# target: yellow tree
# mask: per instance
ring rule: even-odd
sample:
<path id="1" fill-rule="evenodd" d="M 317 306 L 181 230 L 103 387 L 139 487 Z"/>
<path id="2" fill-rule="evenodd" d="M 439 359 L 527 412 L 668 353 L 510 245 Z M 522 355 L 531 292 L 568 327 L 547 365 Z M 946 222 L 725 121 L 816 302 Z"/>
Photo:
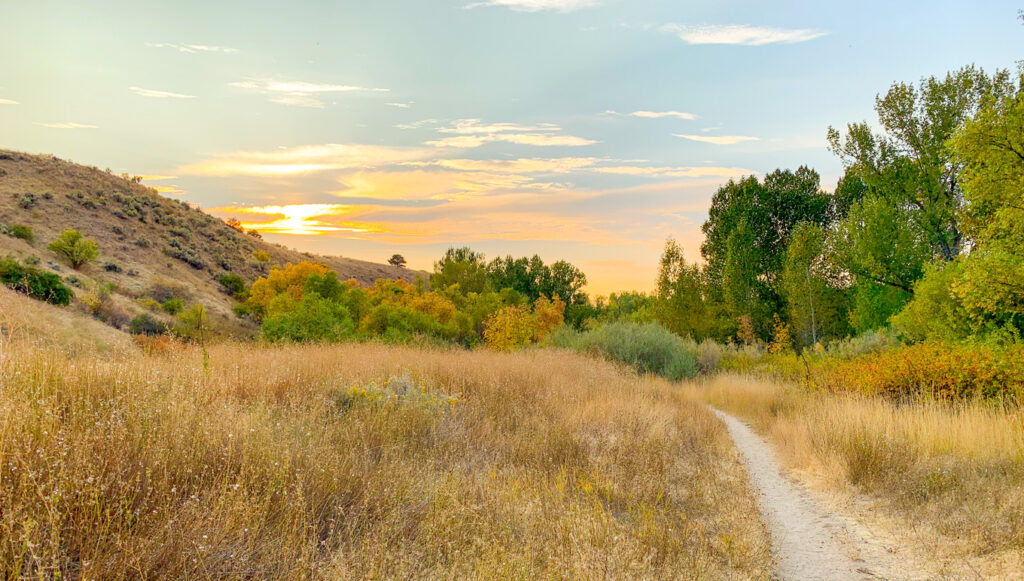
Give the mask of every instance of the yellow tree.
<path id="1" fill-rule="evenodd" d="M 534 317 L 526 305 L 506 307 L 489 316 L 485 321 L 484 338 L 487 345 L 497 350 L 509 350 L 528 345 L 534 336 Z"/>
<path id="2" fill-rule="evenodd" d="M 535 321 L 534 340 L 538 342 L 542 341 L 549 333 L 564 324 L 565 303 L 558 295 L 554 295 L 551 301 L 542 294 L 534 303 L 534 317 Z"/>
<path id="3" fill-rule="evenodd" d="M 304 284 L 311 275 L 316 274 L 323 276 L 328 272 L 328 267 L 323 264 L 304 261 L 295 264 L 288 263 L 284 268 L 273 268 L 265 278 L 260 278 L 253 283 L 247 303 L 256 315 L 261 318 L 272 314 L 272 303 L 280 296 L 284 296 L 293 301 L 298 301 L 302 299 Z"/>

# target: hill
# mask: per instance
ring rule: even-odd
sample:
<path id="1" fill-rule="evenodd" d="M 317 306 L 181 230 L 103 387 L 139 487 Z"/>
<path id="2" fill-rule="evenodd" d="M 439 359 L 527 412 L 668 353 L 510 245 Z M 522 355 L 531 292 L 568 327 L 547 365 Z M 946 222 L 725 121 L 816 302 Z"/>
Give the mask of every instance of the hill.
<path id="1" fill-rule="evenodd" d="M 46 155 L 36 155 L 0 149 L 0 257 L 9 256 L 55 273 L 76 288 L 78 295 L 100 288 L 113 288 L 112 308 L 121 315 L 104 318 L 115 327 L 124 327 L 133 315 L 144 310 L 137 299 L 175 295 L 187 302 L 203 303 L 215 319 L 241 333 L 248 326 L 232 313 L 233 299 L 222 291 L 218 279 L 225 274 L 236 274 L 250 284 L 269 270 L 271 265 L 310 260 L 325 263 L 343 279 L 354 279 L 365 286 L 380 278 L 412 280 L 427 273 L 348 258 L 313 255 L 266 242 L 180 201 L 161 196 L 156 190 L 138 183 L 138 178 L 120 176 Z M 98 243 L 100 258 L 76 271 L 65 265 L 46 246 L 65 229 L 74 229 Z M 28 240 L 16 237 L 13 226 L 26 226 L 32 230 Z"/>

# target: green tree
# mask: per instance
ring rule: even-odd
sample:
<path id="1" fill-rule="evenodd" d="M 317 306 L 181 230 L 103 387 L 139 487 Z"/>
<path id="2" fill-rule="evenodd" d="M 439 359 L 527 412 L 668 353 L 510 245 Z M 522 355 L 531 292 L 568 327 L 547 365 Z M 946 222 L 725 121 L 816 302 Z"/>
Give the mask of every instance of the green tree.
<path id="1" fill-rule="evenodd" d="M 468 246 L 459 248 L 449 248 L 440 260 L 434 263 L 434 271 L 430 279 L 431 287 L 438 290 L 443 290 L 455 284 L 462 294 L 473 292 L 480 293 L 487 289 L 487 278 L 485 256 L 472 250 Z"/>
<path id="2" fill-rule="evenodd" d="M 653 310 L 655 319 L 666 328 L 680 336 L 689 336 L 699 341 L 708 336 L 709 324 L 704 293 L 705 288 L 702 271 L 697 264 L 688 264 L 684 257 L 683 250 L 674 239 L 669 238 L 666 242 L 660 263 Z"/>
<path id="3" fill-rule="evenodd" d="M 788 248 L 781 276 L 782 287 L 789 311 L 789 317 L 797 340 L 804 346 L 812 345 L 823 339 L 843 337 L 850 332 L 848 312 L 848 290 L 836 285 L 836 279 L 823 258 L 825 249 L 826 233 L 819 225 L 803 223 L 793 230 L 792 239 Z"/>
<path id="4" fill-rule="evenodd" d="M 398 254 L 394 254 L 388 259 L 388 263 L 394 266 L 402 268 L 406 267 L 406 259 L 402 255 Z"/>
<path id="5" fill-rule="evenodd" d="M 965 261 L 962 275 L 951 283 L 952 291 L 967 308 L 984 316 L 1012 323 L 1019 329 L 1024 329 L 1024 77 L 1022 74 L 1017 90 L 1007 93 L 996 91 L 986 97 L 977 116 L 967 121 L 951 140 L 951 149 L 958 163 L 962 165 L 961 177 L 968 202 L 964 212 L 966 227 L 975 244 Z"/>
<path id="6" fill-rule="evenodd" d="M 56 239 L 50 243 L 49 249 L 65 259 L 76 270 L 99 256 L 99 249 L 95 242 L 85 237 L 79 232 L 72 229 L 67 229 Z"/>
<path id="7" fill-rule="evenodd" d="M 820 189 L 820 176 L 812 169 L 801 167 L 795 171 L 776 170 L 759 181 L 754 175 L 737 181 L 731 180 L 719 189 L 713 197 L 708 219 L 701 228 L 706 236 L 701 251 L 706 263 L 709 296 L 713 302 L 720 302 L 724 307 L 723 315 L 728 321 L 749 314 L 758 333 L 763 337 L 771 336 L 773 314 L 783 309 L 779 277 L 793 227 L 802 222 L 823 225 L 829 220 L 830 196 Z"/>

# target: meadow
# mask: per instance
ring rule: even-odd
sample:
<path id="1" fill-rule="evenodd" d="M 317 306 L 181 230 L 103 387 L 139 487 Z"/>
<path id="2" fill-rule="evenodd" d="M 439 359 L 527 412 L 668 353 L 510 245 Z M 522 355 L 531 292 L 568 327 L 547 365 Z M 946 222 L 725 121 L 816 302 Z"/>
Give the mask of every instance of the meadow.
<path id="1" fill-rule="evenodd" d="M 359 344 L 324 346 L 267 346 L 229 343 L 211 347 L 208 371 L 197 347 L 169 341 L 151 341 L 148 356 L 128 345 L 79 345 L 75 356 L 8 317 L 0 350 L 0 555 L 4 577 L 375 578 L 767 578 L 771 569 L 769 545 L 742 468 L 723 427 L 693 396 L 658 378 L 638 376 L 621 366 L 562 351 L 504 353 Z"/>

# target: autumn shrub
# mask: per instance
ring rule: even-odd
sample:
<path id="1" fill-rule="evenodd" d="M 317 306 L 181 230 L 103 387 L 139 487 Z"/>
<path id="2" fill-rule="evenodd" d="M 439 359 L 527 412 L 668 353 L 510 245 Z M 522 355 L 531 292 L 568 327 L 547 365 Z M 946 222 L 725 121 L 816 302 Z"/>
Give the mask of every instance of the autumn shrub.
<path id="1" fill-rule="evenodd" d="M 1000 400 L 1006 402 L 1019 402 L 1024 394 L 1024 345 L 1016 344 L 1005 346 L 937 341 L 936 340 L 872 353 L 850 360 L 828 360 L 817 366 L 811 381 L 814 386 L 831 391 L 859 393 L 882 396 L 895 400 L 930 399 L 945 401 L 974 400 Z"/>
<path id="2" fill-rule="evenodd" d="M 528 345 L 533 339 L 536 333 L 534 319 L 528 307 L 524 306 L 508 306 L 489 316 L 485 322 L 484 339 L 488 346 L 495 349 L 508 351 Z"/>

